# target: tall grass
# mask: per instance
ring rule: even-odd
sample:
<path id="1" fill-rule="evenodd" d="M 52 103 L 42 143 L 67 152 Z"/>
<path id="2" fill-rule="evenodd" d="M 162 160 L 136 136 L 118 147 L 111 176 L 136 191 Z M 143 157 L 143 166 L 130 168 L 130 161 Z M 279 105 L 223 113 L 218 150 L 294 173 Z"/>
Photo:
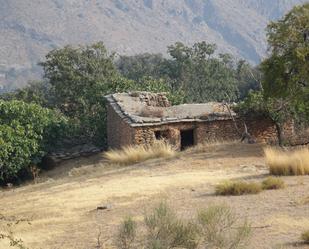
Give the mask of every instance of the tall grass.
<path id="1" fill-rule="evenodd" d="M 270 174 L 277 175 L 309 175 L 309 149 L 305 148 L 294 151 L 283 151 L 271 148 L 265 148 L 264 151 L 267 165 L 269 166 Z"/>
<path id="2" fill-rule="evenodd" d="M 257 194 L 261 192 L 262 190 L 262 188 L 260 184 L 252 182 L 236 181 L 226 181 L 221 183 L 216 186 L 215 193 L 218 195 L 240 195 L 253 194 Z"/>
<path id="3" fill-rule="evenodd" d="M 174 156 L 176 152 L 173 146 L 163 140 L 159 140 L 161 141 L 157 141 L 151 145 L 145 145 L 131 146 L 125 147 L 120 150 L 112 150 L 105 153 L 104 157 L 110 161 L 110 162 L 122 165 L 128 165 L 144 161 L 155 158 L 166 158 Z"/>

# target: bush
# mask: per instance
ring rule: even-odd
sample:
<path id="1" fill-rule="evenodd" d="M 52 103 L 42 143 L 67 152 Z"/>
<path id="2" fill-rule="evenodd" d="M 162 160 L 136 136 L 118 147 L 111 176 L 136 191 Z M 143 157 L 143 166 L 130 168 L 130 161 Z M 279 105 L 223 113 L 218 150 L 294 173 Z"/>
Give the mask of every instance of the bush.
<path id="1" fill-rule="evenodd" d="M 168 207 L 164 202 L 159 205 L 153 211 L 153 212 L 145 216 L 145 223 L 147 231 L 146 242 L 146 248 L 152 249 L 161 248 L 183 248 L 192 249 L 197 248 L 198 242 L 198 230 L 196 225 L 191 222 L 187 222 L 178 218 L 173 210 Z"/>
<path id="2" fill-rule="evenodd" d="M 304 232 L 301 237 L 304 242 L 304 243 L 309 244 L 309 230 L 308 230 Z"/>
<path id="3" fill-rule="evenodd" d="M 112 150 L 105 153 L 105 158 L 109 160 L 110 162 L 122 165 L 127 165 L 136 163 L 148 160 L 154 158 L 165 158 L 174 156 L 176 153 L 175 149 L 171 145 L 164 141 L 160 140 L 161 141 L 157 141 L 151 145 L 146 145 L 130 146 L 126 147 L 121 150 Z"/>
<path id="4" fill-rule="evenodd" d="M 21 171 L 26 170 L 30 165 L 39 163 L 41 159 L 50 149 L 54 147 L 65 126 L 66 121 L 62 116 L 55 112 L 35 104 L 27 104 L 21 101 L 4 101 L 0 100 L 0 182 L 4 183 L 8 181 L 16 179 Z"/>
<path id="5" fill-rule="evenodd" d="M 294 151 L 281 151 L 271 148 L 266 148 L 264 151 L 267 165 L 269 166 L 270 174 L 275 175 L 309 175 L 309 149 L 307 148 L 302 149 Z"/>
<path id="6" fill-rule="evenodd" d="M 199 212 L 198 217 L 199 224 L 201 225 L 202 229 L 203 240 L 204 248 L 238 248 L 244 246 L 247 242 L 247 238 L 249 237 L 251 230 L 250 225 L 246 221 L 242 224 L 233 229 L 236 224 L 237 220 L 235 216 L 229 207 L 222 205 L 216 205 L 208 208 Z"/>
<path id="7" fill-rule="evenodd" d="M 262 188 L 260 184 L 256 183 L 249 183 L 241 181 L 231 182 L 233 181 L 226 181 L 216 186 L 216 190 L 215 191 L 217 195 L 237 195 L 252 194 L 256 194 L 262 191 Z"/>
<path id="8" fill-rule="evenodd" d="M 119 249 L 138 248 L 155 249 L 178 248 L 188 249 L 205 248 L 213 248 L 236 249 L 246 245 L 251 231 L 249 224 L 246 222 L 237 225 L 235 228 L 237 219 L 229 207 L 223 205 L 213 206 L 199 212 L 195 220 L 185 220 L 178 217 L 174 211 L 164 203 L 161 203 L 149 213 L 145 215 L 144 222 L 145 233 L 140 234 L 139 238 L 136 238 L 136 229 L 134 221 L 130 218 L 125 220 L 120 227 L 117 239 L 117 244 Z M 119 243 L 119 241 L 124 241 L 124 243 Z"/>
<path id="9" fill-rule="evenodd" d="M 135 240 L 136 236 L 136 224 L 131 217 L 128 217 L 128 218 L 124 220 L 120 227 L 117 239 L 118 248 L 123 249 L 128 249 L 132 248 L 132 246 Z"/>
<path id="10" fill-rule="evenodd" d="M 285 184 L 283 180 L 277 177 L 269 177 L 263 181 L 262 184 L 262 188 L 265 190 L 277 189 L 281 189 L 285 187 Z"/>

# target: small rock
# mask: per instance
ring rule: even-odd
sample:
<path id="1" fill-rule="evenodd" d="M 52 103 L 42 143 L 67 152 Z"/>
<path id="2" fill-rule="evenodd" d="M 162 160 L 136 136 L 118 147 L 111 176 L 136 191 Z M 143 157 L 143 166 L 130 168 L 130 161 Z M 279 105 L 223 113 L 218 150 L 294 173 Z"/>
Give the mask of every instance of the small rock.
<path id="1" fill-rule="evenodd" d="M 107 210 L 111 209 L 112 205 L 108 204 L 107 205 L 99 206 L 98 205 L 97 210 Z"/>

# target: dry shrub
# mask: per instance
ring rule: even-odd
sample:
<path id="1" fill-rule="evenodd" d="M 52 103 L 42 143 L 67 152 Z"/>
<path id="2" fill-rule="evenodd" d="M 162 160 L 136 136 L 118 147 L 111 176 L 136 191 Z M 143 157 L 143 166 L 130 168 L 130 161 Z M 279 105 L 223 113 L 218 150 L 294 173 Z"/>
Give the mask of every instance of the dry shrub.
<path id="1" fill-rule="evenodd" d="M 158 107 L 152 107 L 148 106 L 143 108 L 142 108 L 141 112 L 138 114 L 142 117 L 161 118 L 165 115 L 164 114 L 163 109 Z"/>
<path id="2" fill-rule="evenodd" d="M 251 232 L 251 228 L 247 221 L 239 225 L 236 224 L 237 222 L 235 215 L 229 207 L 224 205 L 216 205 L 208 208 L 199 212 L 198 216 L 198 220 L 201 227 L 203 243 L 203 248 L 218 248 L 231 249 L 242 248 L 248 243 L 248 239 Z"/>
<path id="3" fill-rule="evenodd" d="M 216 186 L 216 188 L 215 193 L 218 195 L 237 195 L 252 194 L 256 194 L 262 191 L 262 188 L 260 184 L 252 182 L 248 183 L 249 182 L 239 181 L 226 181 Z"/>
<path id="4" fill-rule="evenodd" d="M 113 150 L 109 151 L 104 154 L 105 158 L 109 160 L 110 162 L 122 165 L 127 165 L 136 163 L 144 161 L 155 158 L 165 158 L 172 157 L 176 155 L 176 151 L 172 145 L 165 141 L 161 140 L 155 142 L 151 145 L 145 145 L 131 146 L 125 147 L 120 150 Z"/>
<path id="5" fill-rule="evenodd" d="M 264 190 L 281 189 L 285 187 L 285 184 L 283 180 L 277 177 L 269 177 L 262 182 L 262 187 Z"/>
<path id="6" fill-rule="evenodd" d="M 301 237 L 304 242 L 304 243 L 309 244 L 309 230 L 305 231 L 304 234 L 303 232 Z"/>
<path id="7" fill-rule="evenodd" d="M 234 140 L 229 140 L 231 141 L 225 140 L 216 139 L 213 139 L 199 143 L 196 145 L 187 149 L 186 152 L 189 153 L 206 153 L 213 152 L 217 151 L 221 147 L 225 145 L 231 145 L 239 143 L 238 141 Z"/>
<path id="8" fill-rule="evenodd" d="M 151 213 L 145 216 L 145 224 L 147 233 L 146 236 L 146 248 L 152 249 L 161 248 L 181 248 L 192 249 L 197 248 L 198 242 L 198 229 L 197 225 L 190 221 L 186 221 L 179 219 L 174 211 L 164 203 L 160 203 Z"/>
<path id="9" fill-rule="evenodd" d="M 294 151 L 281 151 L 276 149 L 270 148 L 266 148 L 264 151 L 266 159 L 266 162 L 269 167 L 270 173 L 274 175 L 309 175 L 309 149 L 305 148 Z"/>
<path id="10" fill-rule="evenodd" d="M 209 248 L 234 249 L 241 248 L 247 244 L 251 229 L 250 225 L 246 221 L 239 224 L 234 214 L 229 207 L 222 205 L 211 206 L 199 212 L 196 219 L 192 220 L 187 220 L 177 217 L 176 212 L 164 203 L 161 203 L 149 213 L 145 215 L 143 226 L 145 233 L 139 233 L 139 239 L 131 235 L 136 233 L 136 228 L 131 224 L 135 224 L 132 219 L 124 221 L 120 227 L 117 241 L 123 241 L 126 243 L 117 243 L 119 249 L 138 248 L 152 249 L 181 248 L 186 249 Z"/>
<path id="11" fill-rule="evenodd" d="M 117 241 L 117 245 L 119 249 L 131 249 L 133 246 L 136 236 L 137 233 L 136 228 L 137 225 L 136 224 L 131 217 L 129 217 L 123 221 L 118 232 Z"/>

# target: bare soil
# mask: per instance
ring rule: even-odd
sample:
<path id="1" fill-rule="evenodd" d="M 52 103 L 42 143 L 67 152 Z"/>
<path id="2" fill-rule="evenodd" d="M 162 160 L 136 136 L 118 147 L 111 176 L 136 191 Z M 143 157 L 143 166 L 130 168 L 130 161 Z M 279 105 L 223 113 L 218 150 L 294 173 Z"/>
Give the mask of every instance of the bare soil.
<path id="1" fill-rule="evenodd" d="M 282 177 L 287 185 L 286 189 L 265 191 L 257 195 L 235 196 L 222 197 L 214 195 L 215 184 L 228 179 L 242 179 L 250 181 L 261 181 L 268 176 L 268 170 L 265 164 L 261 145 L 248 145 L 233 143 L 211 145 L 202 149 L 195 149 L 181 153 L 175 158 L 166 160 L 154 160 L 126 167 L 110 165 L 100 155 L 66 162 L 56 169 L 43 173 L 37 184 L 30 183 L 23 186 L 11 189 L 0 190 L 0 231 L 7 231 L 6 223 L 8 219 L 28 219 L 31 223 L 22 222 L 11 227 L 16 238 L 21 238 L 29 249 L 64 249 L 68 248 L 85 249 L 96 248 L 98 235 L 100 234 L 100 240 L 105 243 L 105 248 L 112 248 L 113 238 L 122 219 L 130 215 L 141 221 L 144 213 L 161 200 L 165 200 L 176 209 L 180 216 L 191 217 L 200 209 L 214 203 L 226 203 L 234 209 L 239 219 L 246 219 L 252 224 L 253 232 L 249 248 L 263 249 L 274 248 L 309 248 L 300 242 L 300 234 L 309 227 L 309 176 L 295 177 Z M 0 249 L 10 248 L 7 242 L 0 240 Z M 1 220 L 1 215 L 7 218 Z M 98 207 L 107 207 L 99 210 Z"/>

